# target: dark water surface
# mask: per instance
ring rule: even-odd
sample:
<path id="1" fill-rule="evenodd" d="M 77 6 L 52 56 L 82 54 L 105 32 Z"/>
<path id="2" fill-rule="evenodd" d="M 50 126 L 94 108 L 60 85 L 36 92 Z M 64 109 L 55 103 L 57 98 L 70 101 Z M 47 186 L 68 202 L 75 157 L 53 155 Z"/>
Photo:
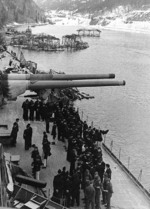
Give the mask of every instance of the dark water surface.
<path id="1" fill-rule="evenodd" d="M 107 87 L 83 88 L 80 90 L 95 96 L 95 99 L 78 102 L 76 104 L 79 108 L 80 112 L 84 111 L 83 118 L 88 120 L 89 124 L 93 121 L 95 127 L 110 130 L 106 139 L 106 143 L 108 147 L 113 139 L 113 150 L 119 157 L 119 151 L 121 147 L 121 159 L 126 166 L 128 166 L 129 158 L 130 156 L 130 169 L 137 178 L 142 168 L 142 184 L 148 189 L 150 189 L 150 162 L 149 158 L 150 148 L 150 35 L 122 32 L 110 31 L 104 30 L 101 34 L 101 38 L 84 38 L 84 41 L 88 42 L 90 47 L 84 50 L 73 52 L 46 52 L 24 51 L 25 56 L 27 60 L 32 60 L 38 63 L 38 68 L 45 71 L 49 71 L 49 69 L 53 69 L 57 71 L 63 71 L 66 73 L 116 73 L 116 80 L 126 80 L 126 86 L 122 87 Z M 58 37 L 76 32 L 77 27 L 69 26 L 43 26 L 39 27 L 33 28 L 33 33 L 45 32 Z"/>

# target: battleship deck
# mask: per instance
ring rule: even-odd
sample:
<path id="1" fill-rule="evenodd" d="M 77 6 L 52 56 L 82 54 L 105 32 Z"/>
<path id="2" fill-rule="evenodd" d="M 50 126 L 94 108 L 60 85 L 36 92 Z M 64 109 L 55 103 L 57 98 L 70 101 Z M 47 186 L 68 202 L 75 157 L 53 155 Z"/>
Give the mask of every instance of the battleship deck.
<path id="1" fill-rule="evenodd" d="M 15 121 L 16 117 L 20 119 L 19 124 L 19 130 L 16 147 L 4 147 L 4 151 L 9 153 L 13 155 L 20 155 L 20 160 L 19 164 L 28 174 L 32 174 L 31 165 L 32 160 L 31 157 L 31 150 L 27 151 L 24 150 L 24 145 L 23 132 L 25 129 L 27 124 L 30 122 L 33 129 L 33 136 L 32 142 L 37 145 L 41 155 L 42 153 L 42 145 L 43 131 L 45 131 L 45 123 L 41 122 L 33 121 L 35 122 L 25 121 L 22 118 L 23 111 L 21 107 L 23 102 L 25 99 L 22 95 L 18 97 L 17 102 L 10 102 L 1 109 L 0 110 L 0 124 L 7 124 L 10 132 L 14 121 Z M 112 198 L 112 208 L 119 209 L 150 209 L 150 201 L 121 169 L 111 158 L 103 149 L 103 154 L 104 162 L 109 163 L 111 167 L 112 171 L 112 180 L 113 188 L 114 192 Z M 50 189 L 50 196 L 52 196 L 53 190 L 53 179 L 54 175 L 56 175 L 59 168 L 62 169 L 63 166 L 66 166 L 67 169 L 69 169 L 69 164 L 66 160 L 66 153 L 63 146 L 64 145 L 61 141 L 56 141 L 56 145 L 51 145 L 51 150 L 52 154 L 48 160 L 48 165 L 46 169 L 42 169 L 40 175 L 40 180 L 47 182 L 46 190 L 49 191 Z M 48 138 L 52 143 L 52 138 L 50 134 L 48 134 Z M 81 200 L 81 204 L 80 208 L 84 208 L 83 202 Z M 50 128 L 53 126 L 50 124 Z M 104 206 L 101 207 L 104 209 Z"/>

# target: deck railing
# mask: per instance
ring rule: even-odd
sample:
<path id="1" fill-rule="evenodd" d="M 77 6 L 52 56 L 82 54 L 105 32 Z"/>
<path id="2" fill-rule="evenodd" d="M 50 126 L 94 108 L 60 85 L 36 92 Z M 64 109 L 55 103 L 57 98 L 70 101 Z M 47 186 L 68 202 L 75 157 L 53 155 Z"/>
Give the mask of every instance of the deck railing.
<path id="1" fill-rule="evenodd" d="M 118 159 L 124 166 L 126 163 L 126 166 L 125 166 L 133 176 L 135 176 L 132 174 L 131 167 L 132 169 L 131 158 L 129 155 L 127 158 L 127 162 L 124 162 L 123 164 L 122 160 L 124 161 L 123 157 L 122 156 L 123 149 L 120 146 L 118 150 L 118 155 L 117 153 L 114 141 L 112 140 L 111 140 L 109 145 L 108 146 L 108 141 L 106 137 L 106 134 L 104 134 L 103 137 L 103 142 L 105 146 L 109 147 L 107 148 L 112 152 L 110 153 L 114 153 L 114 150 L 115 152 L 115 157 L 116 155 Z M 77 109 L 77 110 L 79 113 L 81 120 L 83 121 L 85 120 L 89 126 L 94 127 L 94 122 L 92 120 L 90 121 L 89 115 L 84 113 L 83 111 L 78 108 Z M 150 188 L 149 191 L 147 191 L 142 184 L 143 169 L 141 167 L 139 170 L 139 174 L 135 174 L 138 176 L 136 177 L 133 177 L 139 182 L 144 190 L 144 191 L 146 190 L 146 194 L 147 192 L 149 197 L 150 193 Z M 107 141 L 107 145 L 106 145 L 106 141 Z M 115 146 L 115 150 L 114 149 Z"/>

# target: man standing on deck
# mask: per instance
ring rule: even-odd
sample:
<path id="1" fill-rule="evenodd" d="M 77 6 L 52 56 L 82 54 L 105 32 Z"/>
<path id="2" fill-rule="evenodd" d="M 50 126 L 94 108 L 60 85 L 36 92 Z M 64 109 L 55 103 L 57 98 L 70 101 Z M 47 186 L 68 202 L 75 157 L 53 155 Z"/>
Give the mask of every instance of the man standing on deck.
<path id="1" fill-rule="evenodd" d="M 106 164 L 106 171 L 105 171 L 107 174 L 109 179 L 111 179 L 111 176 L 112 172 L 109 164 Z"/>
<path id="2" fill-rule="evenodd" d="M 35 179 L 39 180 L 40 178 L 40 174 L 41 166 L 43 165 L 40 154 L 38 153 L 37 153 L 34 159 L 34 160 L 31 165 L 33 166 L 33 172 L 35 176 L 34 175 Z"/>
<path id="3" fill-rule="evenodd" d="M 12 142 L 12 146 L 16 146 L 17 139 L 17 135 L 19 130 L 19 124 L 18 126 L 19 118 L 16 118 L 16 121 L 14 122 L 11 134 L 12 139 L 13 138 Z"/>
<path id="4" fill-rule="evenodd" d="M 36 114 L 36 121 L 40 121 L 40 112 L 41 104 L 38 98 L 37 100 L 34 104 L 35 114 L 36 112 L 35 116 Z"/>
<path id="5" fill-rule="evenodd" d="M 76 170 L 73 174 L 72 177 L 72 186 L 71 184 L 72 188 L 72 192 L 71 190 L 72 196 L 72 207 L 74 207 L 75 200 L 76 201 L 77 205 L 78 208 L 80 204 L 80 184 L 81 186 L 80 172 Z"/>
<path id="6" fill-rule="evenodd" d="M 29 104 L 29 113 L 30 111 L 29 115 L 29 119 L 32 121 L 34 121 L 34 117 L 35 105 L 32 99 Z"/>
<path id="7" fill-rule="evenodd" d="M 17 122 L 14 122 L 13 127 L 11 133 L 12 140 L 11 144 L 12 146 L 16 146 L 16 142 L 18 130 L 18 126 Z"/>
<path id="8" fill-rule="evenodd" d="M 105 189 L 106 191 L 107 180 L 108 176 L 107 173 L 104 173 L 103 177 L 102 186 L 103 187 L 102 194 L 102 204 L 105 205 L 106 203 L 106 194 Z"/>
<path id="9" fill-rule="evenodd" d="M 106 183 L 106 191 L 105 189 L 106 195 L 106 209 L 111 209 L 111 199 L 113 191 L 112 183 L 111 183 L 109 178 L 107 178 Z"/>
<path id="10" fill-rule="evenodd" d="M 96 209 L 101 209 L 100 198 L 102 187 L 100 176 L 99 177 L 98 172 L 95 172 L 94 178 L 93 185 L 95 189 L 95 204 L 96 208 L 95 206 Z"/>
<path id="11" fill-rule="evenodd" d="M 53 140 L 52 144 L 55 144 L 56 132 L 56 128 L 57 128 L 55 120 L 52 127 L 52 130 L 51 135 L 53 136 Z"/>
<path id="12" fill-rule="evenodd" d="M 70 155 L 70 175 L 72 175 L 75 169 L 76 155 L 75 149 L 72 149 Z"/>
<path id="13" fill-rule="evenodd" d="M 26 121 L 28 121 L 28 115 L 29 105 L 29 101 L 27 98 L 26 101 L 24 101 L 22 105 L 23 111 L 23 119 Z"/>
<path id="14" fill-rule="evenodd" d="M 32 135 L 33 131 L 31 126 L 30 125 L 29 123 L 27 126 L 28 127 L 29 137 L 29 149 L 32 145 Z"/>
<path id="15" fill-rule="evenodd" d="M 23 137 L 25 141 L 25 150 L 29 150 L 29 149 L 31 146 L 31 139 L 32 135 L 31 132 L 30 125 L 29 123 L 26 127 L 25 131 L 24 129 Z"/>
<path id="16" fill-rule="evenodd" d="M 49 125 L 50 121 L 49 115 L 48 114 L 45 118 L 46 128 L 46 133 L 50 133 L 49 129 L 50 127 L 50 123 Z"/>
<path id="17" fill-rule="evenodd" d="M 43 159 L 44 157 L 43 162 L 43 168 L 46 168 L 47 166 L 47 160 L 48 156 L 52 155 L 51 154 L 50 150 L 51 151 L 50 143 L 47 138 L 46 136 L 43 140 L 42 144 L 43 146 Z"/>
<path id="18" fill-rule="evenodd" d="M 85 207 L 86 209 L 90 209 L 90 205 L 91 207 L 91 209 L 95 209 L 95 190 L 91 182 L 89 181 L 91 180 L 88 180 L 86 181 L 87 185 L 85 189 L 85 203 L 86 203 Z"/>

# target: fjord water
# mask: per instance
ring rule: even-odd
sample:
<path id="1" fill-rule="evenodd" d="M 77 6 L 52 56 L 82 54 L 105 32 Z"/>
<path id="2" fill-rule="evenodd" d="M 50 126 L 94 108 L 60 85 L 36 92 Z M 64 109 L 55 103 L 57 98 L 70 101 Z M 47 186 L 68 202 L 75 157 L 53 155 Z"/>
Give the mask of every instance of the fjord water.
<path id="1" fill-rule="evenodd" d="M 83 40 L 89 42 L 89 48 L 79 51 L 72 52 L 68 51 L 60 52 L 46 52 L 24 51 L 25 56 L 27 60 L 32 60 L 38 63 L 38 69 L 46 71 L 53 69 L 57 71 L 61 71 L 72 74 L 79 73 L 116 73 L 116 80 L 126 80 L 126 86 L 114 87 L 81 88 L 80 90 L 93 95 L 96 99 L 87 100 L 76 102 L 76 106 L 79 107 L 80 114 L 83 110 L 83 119 L 88 119 L 89 124 L 93 121 L 95 127 L 99 128 L 99 126 L 102 130 L 109 129 L 106 139 L 106 143 L 109 147 L 113 140 L 113 151 L 118 157 L 120 152 L 120 159 L 132 172 L 138 179 L 140 172 L 142 168 L 142 175 L 141 182 L 149 191 L 150 187 L 150 162 L 149 158 L 150 146 L 150 35 L 135 33 L 122 32 L 103 30 L 100 38 L 84 38 Z M 33 28 L 33 33 L 45 32 L 60 38 L 64 35 L 75 33 L 77 28 L 72 26 L 48 26 L 50 25 Z"/>

